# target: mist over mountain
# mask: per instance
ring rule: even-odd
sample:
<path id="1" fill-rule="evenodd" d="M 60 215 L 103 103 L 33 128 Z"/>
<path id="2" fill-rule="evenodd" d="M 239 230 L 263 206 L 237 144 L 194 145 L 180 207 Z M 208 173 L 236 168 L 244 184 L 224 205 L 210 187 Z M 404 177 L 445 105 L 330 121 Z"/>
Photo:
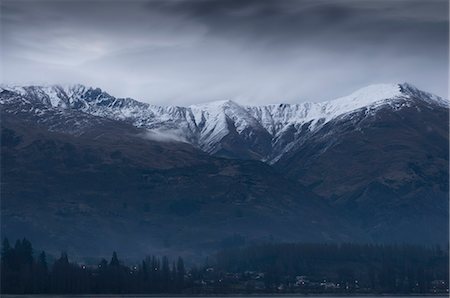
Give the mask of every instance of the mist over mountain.
<path id="1" fill-rule="evenodd" d="M 150 251 L 202 255 L 219 248 L 253 242 L 278 241 L 329 242 L 442 243 L 448 242 L 448 101 L 406 83 L 368 86 L 345 97 L 320 103 L 278 104 L 259 106 L 245 106 L 232 101 L 220 101 L 185 107 L 151 105 L 128 98 L 117 98 L 99 89 L 80 85 L 64 86 L 2 86 L 0 94 L 2 125 L 2 232 L 12 238 L 26 236 L 39 246 L 51 250 L 66 249 L 80 256 L 104 254 L 113 249 L 140 256 Z"/>

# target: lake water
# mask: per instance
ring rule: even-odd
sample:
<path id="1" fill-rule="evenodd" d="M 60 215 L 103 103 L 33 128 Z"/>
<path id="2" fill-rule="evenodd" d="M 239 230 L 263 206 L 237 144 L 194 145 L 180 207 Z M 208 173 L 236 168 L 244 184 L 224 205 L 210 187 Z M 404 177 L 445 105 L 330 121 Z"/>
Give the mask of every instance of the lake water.
<path id="1" fill-rule="evenodd" d="M 1 295 L 2 298 L 24 298 L 28 297 L 33 298 L 88 298 L 94 297 L 103 298 L 118 298 L 122 297 L 127 298 L 143 298 L 147 297 L 182 298 L 203 297 L 226 298 L 234 297 L 245 298 L 254 298 L 285 297 L 299 297 L 314 296 L 322 298 L 350 297 L 355 298 L 381 297 L 384 298 L 429 298 L 435 296 L 443 297 L 444 296 L 449 297 L 449 294 L 427 295 L 412 295 L 408 296 L 384 295 L 337 295 L 332 296 L 328 295 L 313 294 L 303 295 L 299 294 L 271 295 L 230 295 L 226 296 L 222 295 L 214 295 L 184 296 L 162 295 L 111 295 L 106 294 L 102 295 Z"/>

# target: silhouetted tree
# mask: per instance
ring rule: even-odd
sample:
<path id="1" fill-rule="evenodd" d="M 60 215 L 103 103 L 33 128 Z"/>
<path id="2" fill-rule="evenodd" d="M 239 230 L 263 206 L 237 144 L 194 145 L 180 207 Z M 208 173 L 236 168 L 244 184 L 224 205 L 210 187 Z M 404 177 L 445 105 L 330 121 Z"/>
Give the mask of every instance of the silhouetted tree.
<path id="1" fill-rule="evenodd" d="M 46 254 L 43 250 L 39 255 L 38 259 L 34 267 L 34 281 L 33 285 L 35 294 L 36 293 L 48 293 L 49 291 L 49 274 Z"/>
<path id="2" fill-rule="evenodd" d="M 168 258 L 147 257 L 137 266 L 126 266 L 119 259 L 116 252 L 113 253 L 109 263 L 103 258 L 97 266 L 80 265 L 70 262 L 67 253 L 63 253 L 50 267 L 44 251 L 34 257 L 31 242 L 26 239 L 17 240 L 13 248 L 6 238 L 2 242 L 1 257 L 1 292 L 11 294 L 96 294 L 166 293 L 179 292 L 203 294 L 212 293 L 236 293 L 262 291 L 255 286 L 255 282 L 265 283 L 265 292 L 285 292 L 294 291 L 318 293 L 322 292 L 339 293 L 359 292 L 408 293 L 431 293 L 437 291 L 445 292 L 448 286 L 448 247 L 444 250 L 436 246 L 430 248 L 415 246 L 340 244 L 277 244 L 273 243 L 230 249 L 220 252 L 204 266 L 199 268 L 193 267 L 187 272 L 182 258 L 178 258 L 175 262 L 169 262 Z M 311 280 L 310 285 L 296 285 L 298 275 Z M 341 286 L 326 288 L 330 281 Z"/>
<path id="3" fill-rule="evenodd" d="M 180 256 L 177 261 L 176 271 L 177 269 L 176 276 L 176 285 L 177 289 L 182 289 L 184 285 L 184 281 L 185 275 L 186 273 L 183 259 Z"/>
<path id="4" fill-rule="evenodd" d="M 117 257 L 117 253 L 115 252 L 114 251 L 109 265 L 112 267 L 119 267 L 120 265 L 120 263 Z"/>

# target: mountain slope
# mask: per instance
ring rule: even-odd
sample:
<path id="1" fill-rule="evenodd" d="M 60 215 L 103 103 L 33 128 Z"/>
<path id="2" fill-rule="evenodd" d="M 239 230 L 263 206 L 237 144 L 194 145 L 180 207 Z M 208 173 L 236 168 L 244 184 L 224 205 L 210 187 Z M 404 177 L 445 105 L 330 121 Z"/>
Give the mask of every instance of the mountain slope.
<path id="1" fill-rule="evenodd" d="M 243 106 L 231 101 L 223 101 L 185 107 L 160 107 L 128 99 L 116 98 L 100 90 L 77 85 L 66 87 L 57 86 L 3 87 L 0 94 L 2 126 L 2 226 L 7 234 L 35 235 L 37 244 L 54 243 L 53 249 L 63 246 L 83 254 L 107 253 L 111 248 L 128 250 L 127 240 L 142 244 L 135 254 L 150 250 L 198 252 L 216 248 L 240 234 L 251 241 L 273 238 L 288 241 L 354 241 L 444 243 L 448 240 L 448 102 L 407 84 L 369 86 L 343 98 L 321 103 L 283 104 L 254 107 Z"/>
<path id="2" fill-rule="evenodd" d="M 325 201 L 284 177 L 271 167 L 259 161 L 244 161 L 212 157 L 186 143 L 169 141 L 160 142 L 147 137 L 145 130 L 125 122 L 106 119 L 76 110 L 42 110 L 38 105 L 21 102 L 16 94 L 3 91 L 0 95 L 2 99 L 2 165 L 1 169 L 2 185 L 2 234 L 11 238 L 27 236 L 38 246 L 56 253 L 61 249 L 83 256 L 107 255 L 114 249 L 131 256 L 153 253 L 202 255 L 238 239 L 249 241 L 261 241 L 270 239 L 300 241 L 344 241 L 356 238 L 363 240 L 365 236 L 337 216 Z"/>
<path id="3" fill-rule="evenodd" d="M 366 108 L 358 110 L 345 117 L 335 118 L 310 135 L 306 141 L 301 143 L 292 151 L 282 157 L 275 166 L 292 178 L 307 186 L 316 193 L 324 197 L 352 222 L 358 223 L 374 240 L 384 242 L 444 242 L 448 240 L 448 178 L 449 126 L 448 109 L 444 102 L 438 101 L 414 90 L 409 96 L 378 107 L 375 113 Z"/>

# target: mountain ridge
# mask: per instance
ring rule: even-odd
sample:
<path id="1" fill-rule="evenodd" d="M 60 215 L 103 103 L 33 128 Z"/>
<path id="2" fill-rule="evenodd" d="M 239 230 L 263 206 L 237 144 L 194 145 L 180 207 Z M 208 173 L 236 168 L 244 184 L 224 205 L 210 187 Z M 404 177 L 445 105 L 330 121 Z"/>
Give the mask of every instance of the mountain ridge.
<path id="1" fill-rule="evenodd" d="M 447 107 L 449 102 L 442 98 L 420 90 L 408 83 L 401 84 L 382 84 L 372 85 L 358 90 L 348 96 L 322 102 L 293 104 L 273 104 L 257 106 L 241 105 L 231 100 L 225 100 L 187 106 L 159 106 L 141 102 L 130 98 L 116 98 L 98 88 L 87 87 L 79 84 L 64 87 L 60 85 L 14 87 L 2 86 L 2 90 L 15 93 L 28 100 L 40 102 L 46 107 L 67 110 L 75 109 L 96 116 L 130 122 L 137 127 L 143 127 L 150 131 L 150 135 L 168 136 L 159 139 L 169 141 L 181 141 L 189 143 L 208 153 L 229 157 L 261 160 L 270 163 L 276 162 L 295 145 L 299 137 L 317 129 L 333 119 L 346 116 L 360 109 L 366 109 L 369 114 L 382 106 L 391 105 L 395 110 L 407 105 L 415 97 Z M 229 143 L 238 144 L 239 149 L 234 152 Z M 291 135 L 291 142 L 286 143 L 286 135 Z"/>

